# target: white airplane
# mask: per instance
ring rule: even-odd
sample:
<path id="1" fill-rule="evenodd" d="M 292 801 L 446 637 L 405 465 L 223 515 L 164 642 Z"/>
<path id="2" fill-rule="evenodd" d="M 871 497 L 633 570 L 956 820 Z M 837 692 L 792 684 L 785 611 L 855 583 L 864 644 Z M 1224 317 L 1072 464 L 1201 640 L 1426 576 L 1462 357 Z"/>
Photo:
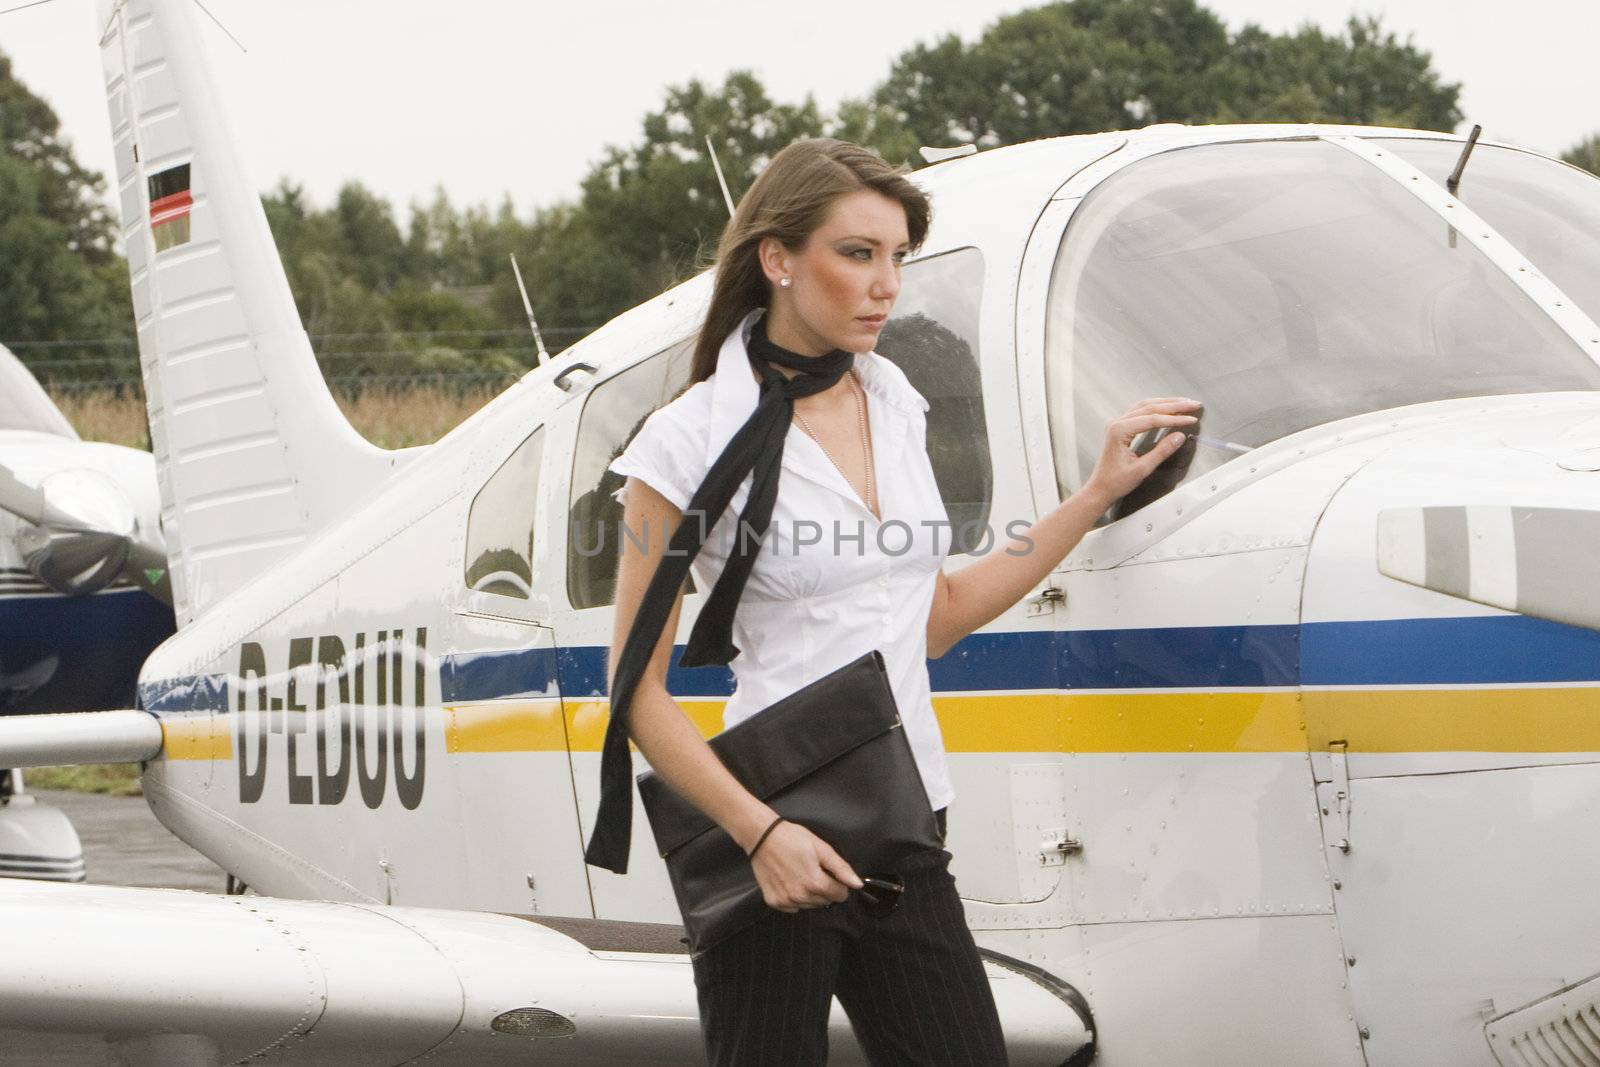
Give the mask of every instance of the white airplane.
<path id="1" fill-rule="evenodd" d="M 82 440 L 21 362 L 0 345 L 0 714 L 126 707 L 133 696 L 137 672 L 148 652 L 173 632 L 170 603 L 153 457 L 142 450 Z"/>
<path id="2" fill-rule="evenodd" d="M 88 711 L 128 707 L 134 699 L 138 672 L 149 652 L 174 632 L 171 605 L 159 599 L 166 589 L 154 462 L 148 452 L 82 440 L 15 355 L 0 345 L 0 716 L 43 712 Z M 21 771 L 0 764 L 0 876 L 75 881 L 86 877 L 81 843 L 65 815 L 24 792 Z"/>
<path id="3" fill-rule="evenodd" d="M 1600 526 L 1600 181 L 1540 155 L 1425 131 L 1327 126 L 1156 127 L 997 148 L 918 170 L 936 215 L 880 344 L 929 402 L 928 445 L 954 529 L 953 569 L 1078 485 L 1108 416 L 1139 396 L 1191 394 L 1207 404 L 1197 437 L 1150 488 L 1107 517 L 1032 596 L 929 666 L 959 795 L 950 812 L 955 871 L 1018 1064 L 1592 1064 L 1600 1054 L 1600 616 L 1592 535 Z M 141 711 L 0 723 L 0 762 L 143 759 L 147 801 L 172 831 L 264 895 L 245 898 L 117 888 L 0 886 L 8 965 L 0 979 L 0 1048 L 47 1048 L 64 1062 L 219 1064 L 261 1055 L 286 1063 L 689 1063 L 700 1057 L 689 968 L 677 944 L 673 898 L 640 818 L 627 877 L 585 867 L 581 852 L 596 803 L 615 541 L 618 478 L 604 471 L 645 415 L 679 389 L 710 285 L 703 274 L 626 313 L 539 368 L 434 445 L 398 456 L 371 449 L 341 419 L 316 368 L 183 0 L 125 0 L 103 20 L 107 87 L 179 630 L 144 666 Z M 707 733 L 717 729 L 729 675 L 673 668 L 669 686 Z M 836 1061 L 860 1062 L 838 1015 Z M 687 597 L 682 638 L 704 596 Z"/>

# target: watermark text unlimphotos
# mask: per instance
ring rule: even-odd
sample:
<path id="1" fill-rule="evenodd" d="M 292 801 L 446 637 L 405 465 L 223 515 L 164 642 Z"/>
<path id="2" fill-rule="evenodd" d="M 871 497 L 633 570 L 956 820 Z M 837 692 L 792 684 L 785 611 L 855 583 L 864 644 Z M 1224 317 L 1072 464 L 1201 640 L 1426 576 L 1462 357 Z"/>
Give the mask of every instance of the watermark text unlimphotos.
<path id="1" fill-rule="evenodd" d="M 982 556 L 998 548 L 1012 556 L 1030 555 L 1036 543 L 1026 535 L 1032 524 L 1020 518 L 1005 524 L 1005 540 L 1000 538 L 991 524 L 979 521 L 920 520 L 916 525 L 893 517 L 868 530 L 865 520 L 820 522 L 804 519 L 771 522 L 762 534 L 742 518 L 716 524 L 711 539 L 720 555 L 730 555 L 739 537 L 745 546 L 773 555 L 792 556 L 815 553 L 863 556 L 873 551 L 889 556 L 903 556 L 914 552 L 946 556 L 955 548 Z M 673 530 L 646 522 L 636 529 L 621 522 L 572 520 L 569 527 L 569 544 L 579 557 L 591 558 L 627 548 L 649 554 L 653 545 L 665 543 L 664 555 L 685 555 L 684 549 L 673 547 Z M 693 530 L 680 528 L 679 545 L 688 544 L 691 532 L 696 542 L 707 540 L 705 513 L 690 509 L 683 512 L 682 524 L 697 523 Z"/>

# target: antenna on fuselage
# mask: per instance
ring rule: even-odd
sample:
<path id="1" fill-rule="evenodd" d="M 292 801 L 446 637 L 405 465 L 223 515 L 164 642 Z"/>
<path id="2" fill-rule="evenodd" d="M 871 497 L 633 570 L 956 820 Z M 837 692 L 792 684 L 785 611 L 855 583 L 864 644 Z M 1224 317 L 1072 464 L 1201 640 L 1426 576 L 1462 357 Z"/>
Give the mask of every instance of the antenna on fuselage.
<path id="1" fill-rule="evenodd" d="M 1451 196 L 1457 196 L 1461 179 L 1470 156 L 1482 131 L 1482 125 L 1475 124 L 1469 134 L 1455 167 L 1446 182 L 1447 190 Z M 1449 248 L 1454 249 L 1457 244 L 1457 229 L 1451 224 L 1447 234 Z"/>
<path id="2" fill-rule="evenodd" d="M 1483 129 L 1481 125 L 1475 124 L 1470 132 L 1460 156 L 1453 171 L 1447 180 L 1447 190 L 1452 196 L 1456 195 L 1469 158 Z"/>
<path id="3" fill-rule="evenodd" d="M 530 299 L 514 253 L 509 256 L 526 314 L 536 342 L 539 363 L 547 362 L 550 357 L 544 343 L 532 308 Z"/>
<path id="4" fill-rule="evenodd" d="M 706 134 L 705 141 L 717 177 L 730 219 L 735 215 L 735 205 L 728 186 L 715 149 L 710 137 Z"/>
<path id="5" fill-rule="evenodd" d="M 241 53 L 248 54 L 248 50 L 243 44 L 216 15 L 211 12 L 201 0 L 194 0 L 196 6 L 240 49 Z"/>

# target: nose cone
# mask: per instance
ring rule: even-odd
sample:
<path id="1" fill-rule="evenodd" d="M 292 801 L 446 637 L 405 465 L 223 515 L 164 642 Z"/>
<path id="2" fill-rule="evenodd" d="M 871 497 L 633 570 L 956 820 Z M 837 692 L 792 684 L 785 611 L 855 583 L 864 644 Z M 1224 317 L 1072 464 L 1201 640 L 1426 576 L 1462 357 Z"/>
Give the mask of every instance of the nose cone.
<path id="1" fill-rule="evenodd" d="M 135 522 L 134 506 L 111 479 L 96 471 L 79 469 L 55 472 L 39 485 L 46 503 L 41 524 L 23 526 L 16 536 L 17 548 L 30 571 L 58 593 L 82 595 L 99 591 L 119 575 L 127 560 Z"/>

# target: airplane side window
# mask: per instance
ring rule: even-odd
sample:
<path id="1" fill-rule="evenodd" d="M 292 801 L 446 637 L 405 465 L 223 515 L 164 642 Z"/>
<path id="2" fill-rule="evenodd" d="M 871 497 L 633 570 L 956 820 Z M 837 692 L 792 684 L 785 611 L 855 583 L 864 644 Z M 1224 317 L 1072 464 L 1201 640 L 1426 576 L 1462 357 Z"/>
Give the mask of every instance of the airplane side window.
<path id="1" fill-rule="evenodd" d="M 938 487 L 952 527 L 954 553 L 966 553 L 981 541 L 993 498 L 993 474 L 983 403 L 979 358 L 979 310 L 984 278 L 983 256 L 977 248 L 965 248 L 912 263 L 903 270 L 901 287 L 893 313 L 880 334 L 877 351 L 898 366 L 928 402 L 926 444 Z"/>
<path id="2" fill-rule="evenodd" d="M 539 474 L 545 432 L 542 427 L 525 440 L 480 489 L 469 510 L 465 557 L 465 584 L 473 590 L 522 599 L 530 598 L 533 576 L 532 565 L 537 512 Z"/>
<path id="3" fill-rule="evenodd" d="M 574 608 L 604 607 L 613 604 L 623 506 L 613 495 L 625 484 L 626 478 L 606 469 L 625 449 L 648 416 L 679 394 L 688 382 L 695 338 L 691 336 L 594 387 L 586 398 L 580 420 L 573 462 L 569 516 L 567 575 L 568 599 Z"/>

